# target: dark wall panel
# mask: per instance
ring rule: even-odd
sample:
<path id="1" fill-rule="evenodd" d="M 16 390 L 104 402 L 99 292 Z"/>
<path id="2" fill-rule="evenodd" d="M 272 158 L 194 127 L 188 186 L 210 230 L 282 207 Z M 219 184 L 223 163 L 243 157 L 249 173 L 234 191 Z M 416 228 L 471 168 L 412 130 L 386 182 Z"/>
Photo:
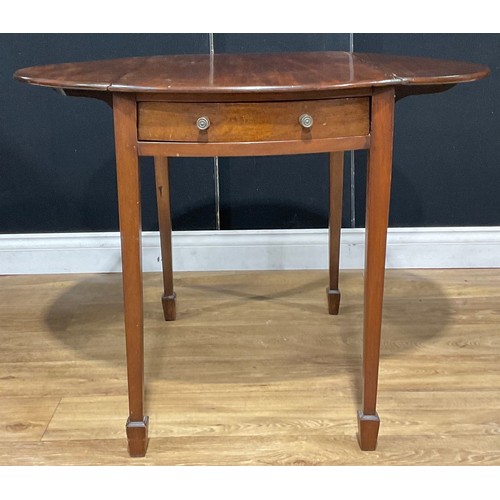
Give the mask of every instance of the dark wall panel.
<path id="1" fill-rule="evenodd" d="M 230 229 L 316 228 L 328 226 L 328 158 L 326 154 L 315 155 L 283 156 L 244 158 L 221 158 L 219 162 L 221 189 L 221 229 Z M 214 53 L 231 52 L 273 52 L 339 50 L 349 51 L 349 34 L 214 34 Z M 349 195 L 347 190 L 344 197 L 344 226 L 349 224 Z"/>
<path id="2" fill-rule="evenodd" d="M 355 34 L 354 39 L 355 52 L 375 52 L 447 59 L 467 60 L 488 65 L 492 71 L 490 77 L 482 81 L 459 85 L 451 90 L 440 94 L 407 98 L 397 103 L 395 121 L 394 168 L 390 222 L 391 226 L 467 226 L 500 225 L 500 164 L 500 34 Z M 364 226 L 365 193 L 365 153 L 356 154 L 356 221 L 358 226 Z"/>
<path id="3" fill-rule="evenodd" d="M 349 51 L 350 41 L 350 34 L 314 33 L 260 33 L 256 34 L 248 33 L 238 33 L 234 34 L 226 33 L 224 34 L 214 34 L 214 46 L 215 52 L 226 53 L 272 52 L 313 51 L 340 50 Z"/>
<path id="4" fill-rule="evenodd" d="M 13 81 L 12 75 L 16 69 L 27 66 L 51 63 L 144 55 L 176 53 L 207 53 L 209 49 L 208 34 L 1 34 L 0 39 L 0 185 L 0 232 L 7 233 L 75 231 L 105 231 L 118 229 L 112 113 L 108 105 L 91 99 L 65 98 L 50 89 L 38 88 Z M 213 160 L 178 159 L 172 162 L 173 218 L 174 229 L 206 229 L 215 227 L 213 173 Z M 152 163 L 151 159 L 142 159 L 141 163 L 143 175 L 143 225 L 145 230 L 157 229 Z"/>

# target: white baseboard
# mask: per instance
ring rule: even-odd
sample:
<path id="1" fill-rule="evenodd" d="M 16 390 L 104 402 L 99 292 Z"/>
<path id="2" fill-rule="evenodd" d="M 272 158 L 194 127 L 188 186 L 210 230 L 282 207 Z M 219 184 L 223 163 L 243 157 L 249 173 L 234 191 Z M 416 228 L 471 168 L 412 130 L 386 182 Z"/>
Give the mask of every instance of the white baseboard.
<path id="1" fill-rule="evenodd" d="M 328 264 L 328 242 L 326 229 L 303 230 L 196 231 L 174 232 L 173 241 L 174 271 L 229 270 L 326 269 Z M 119 233 L 73 233 L 69 234 L 44 234 L 0 235 L 0 274 L 116 273 L 121 270 L 120 243 Z M 461 227 L 457 228 L 394 228 L 389 230 L 387 250 L 387 268 L 487 268 L 500 267 L 500 227 Z M 344 229 L 341 235 L 341 269 L 362 269 L 364 264 L 364 229 Z M 145 272 L 157 272 L 161 270 L 159 236 L 157 232 L 145 232 L 143 236 L 143 268 Z"/>

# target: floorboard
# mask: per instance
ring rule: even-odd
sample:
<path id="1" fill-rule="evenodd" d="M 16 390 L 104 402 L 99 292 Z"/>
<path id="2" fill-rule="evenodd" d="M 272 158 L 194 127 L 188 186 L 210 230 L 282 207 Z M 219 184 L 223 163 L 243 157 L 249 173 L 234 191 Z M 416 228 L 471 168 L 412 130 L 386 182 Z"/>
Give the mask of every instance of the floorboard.
<path id="1" fill-rule="evenodd" d="M 178 320 L 165 323 L 160 302 L 161 274 L 144 274 L 146 349 L 146 406 L 150 419 L 150 442 L 147 457 L 133 460 L 127 456 L 124 427 L 128 409 L 120 275 L 0 276 L 0 465 L 413 465 L 500 465 L 500 269 L 461 270 L 391 270 L 387 272 L 378 409 L 382 421 L 377 452 L 360 452 L 356 439 L 356 411 L 360 402 L 361 373 L 363 281 L 362 271 L 341 272 L 342 301 L 339 317 L 327 315 L 325 288 L 328 279 L 326 271 L 287 271 L 175 273 Z"/>

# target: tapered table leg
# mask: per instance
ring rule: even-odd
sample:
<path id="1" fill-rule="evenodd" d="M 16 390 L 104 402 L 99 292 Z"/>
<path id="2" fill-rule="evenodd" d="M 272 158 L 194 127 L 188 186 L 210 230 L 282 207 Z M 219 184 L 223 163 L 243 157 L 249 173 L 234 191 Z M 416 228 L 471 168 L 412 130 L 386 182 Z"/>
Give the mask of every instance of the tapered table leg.
<path id="1" fill-rule="evenodd" d="M 329 200 L 329 286 L 327 289 L 328 310 L 330 315 L 337 315 L 339 311 L 340 301 L 341 295 L 338 287 L 339 273 L 340 238 L 341 234 L 342 216 L 343 175 L 344 165 L 344 151 L 339 152 L 332 152 L 329 156 L 330 160 L 329 173 L 330 179 L 329 183 L 330 187 Z"/>
<path id="2" fill-rule="evenodd" d="M 139 166 L 136 148 L 137 137 L 136 126 L 136 104 L 134 95 L 115 93 L 113 99 L 119 211 L 122 257 L 122 273 L 128 380 L 129 416 L 126 426 L 129 452 L 130 456 L 145 456 L 148 442 L 148 417 L 144 415 L 144 350 L 143 327 L 143 299 L 141 253 L 141 214 Z"/>
<path id="3" fill-rule="evenodd" d="M 358 413 L 359 443 L 362 450 L 374 450 L 376 446 L 380 421 L 376 410 L 382 314 L 387 232 L 389 210 L 392 163 L 393 126 L 394 118 L 394 88 L 381 88 L 374 91 L 371 109 L 371 140 L 367 170 L 366 231 L 364 292 L 364 330 L 363 353 L 363 408 Z"/>
<path id="4" fill-rule="evenodd" d="M 170 199 L 169 172 L 168 159 L 164 157 L 154 157 L 155 171 L 157 203 L 161 248 L 164 291 L 162 298 L 162 304 L 165 321 L 171 321 L 176 319 L 176 295 L 174 291 L 173 284 L 172 247 L 172 227 L 171 222 Z"/>

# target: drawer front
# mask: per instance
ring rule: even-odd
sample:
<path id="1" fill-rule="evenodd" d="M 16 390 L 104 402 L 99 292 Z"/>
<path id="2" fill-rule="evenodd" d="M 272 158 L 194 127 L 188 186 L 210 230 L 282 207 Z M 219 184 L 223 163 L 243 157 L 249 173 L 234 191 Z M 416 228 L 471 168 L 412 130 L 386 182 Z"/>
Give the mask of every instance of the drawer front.
<path id="1" fill-rule="evenodd" d="M 294 140 L 305 140 L 368 135 L 369 131 L 369 97 L 321 100 L 272 102 L 202 103 L 168 102 L 138 102 L 138 139 L 144 141 L 189 142 L 248 142 Z M 312 118 L 314 124 L 309 128 L 303 126 L 298 120 L 305 115 Z M 209 118 L 205 122 L 199 118 Z M 204 131 L 199 129 L 209 125 Z M 304 123 L 308 125 L 307 118 Z"/>

